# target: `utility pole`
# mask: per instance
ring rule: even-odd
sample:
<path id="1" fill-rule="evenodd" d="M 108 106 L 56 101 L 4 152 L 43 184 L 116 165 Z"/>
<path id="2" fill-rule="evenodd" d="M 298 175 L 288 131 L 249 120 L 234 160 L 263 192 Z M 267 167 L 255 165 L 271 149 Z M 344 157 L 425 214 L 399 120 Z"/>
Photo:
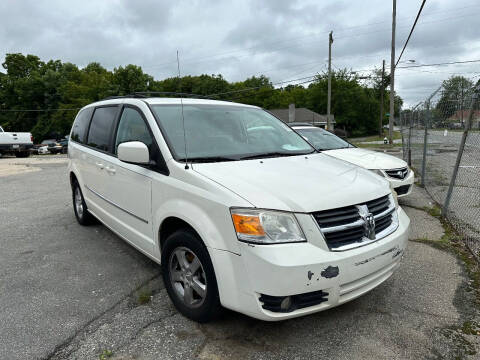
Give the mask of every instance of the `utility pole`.
<path id="1" fill-rule="evenodd" d="M 464 83 L 462 79 L 461 88 L 461 121 L 462 127 L 464 127 L 464 109 L 463 111 L 464 105 Z"/>
<path id="2" fill-rule="evenodd" d="M 327 106 L 327 126 L 328 130 L 332 130 L 331 121 L 331 46 L 333 42 L 333 38 L 332 34 L 332 30 L 329 34 L 329 47 L 328 68 L 328 85 Z"/>
<path id="3" fill-rule="evenodd" d="M 394 105 L 395 91 L 394 84 L 395 62 L 395 39 L 396 17 L 396 0 L 393 0 L 392 19 L 392 29 L 391 52 L 391 59 L 390 82 L 390 100 L 389 123 L 389 141 L 391 145 L 393 142 L 393 136 L 394 114 Z"/>
<path id="4" fill-rule="evenodd" d="M 380 92 L 380 109 L 379 128 L 379 137 L 383 137 L 383 127 L 384 107 L 384 93 L 385 87 L 384 83 L 385 69 L 385 60 L 383 60 L 382 69 L 381 87 Z"/>

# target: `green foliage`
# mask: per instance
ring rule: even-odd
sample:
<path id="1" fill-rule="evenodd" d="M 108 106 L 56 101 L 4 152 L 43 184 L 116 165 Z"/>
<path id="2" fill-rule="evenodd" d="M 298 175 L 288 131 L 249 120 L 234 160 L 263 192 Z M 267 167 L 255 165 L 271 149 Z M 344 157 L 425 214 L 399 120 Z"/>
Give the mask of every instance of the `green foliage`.
<path id="1" fill-rule="evenodd" d="M 152 291 L 148 289 L 145 289 L 139 293 L 138 298 L 138 302 L 141 306 L 150 302 L 152 298 Z"/>
<path id="2" fill-rule="evenodd" d="M 157 81 L 143 71 L 141 67 L 131 64 L 119 67 L 111 71 L 94 62 L 80 69 L 74 64 L 64 63 L 59 60 L 42 61 L 35 55 L 7 54 L 2 65 L 7 73 L 0 73 L 0 110 L 35 110 L 0 112 L 0 124 L 8 131 L 31 131 L 37 143 L 46 137 L 61 137 L 68 134 L 76 114 L 81 107 L 109 96 L 129 94 L 135 92 L 177 92 L 190 93 L 217 98 L 221 100 L 230 100 L 260 106 L 267 109 L 286 108 L 291 103 L 295 103 L 297 107 L 305 107 L 322 114 L 326 114 L 327 104 L 327 74 L 321 74 L 307 87 L 300 85 L 289 85 L 282 88 L 275 88 L 269 78 L 263 75 L 251 77 L 243 81 L 230 83 L 218 74 L 169 78 Z M 357 136 L 375 133 L 378 123 L 381 80 L 377 80 L 378 74 L 374 74 L 372 86 L 361 83 L 358 77 L 345 69 L 332 73 L 332 111 L 339 127 L 347 130 L 350 136 Z M 395 100 L 396 112 L 401 105 L 402 100 L 397 96 Z M 389 94 L 386 90 L 384 109 L 388 108 Z M 386 78 L 384 85 L 389 84 Z"/>
<path id="3" fill-rule="evenodd" d="M 473 92 L 473 82 L 470 80 L 462 76 L 452 76 L 447 80 L 443 81 L 441 97 L 434 110 L 434 119 L 432 119 L 435 123 L 435 118 L 443 119 L 447 119 L 451 116 L 458 110 L 463 110 L 468 109 L 470 105 L 469 100 Z"/>
<path id="4" fill-rule="evenodd" d="M 103 350 L 101 354 L 99 356 L 99 360 L 105 360 L 111 358 L 113 356 L 113 352 L 110 350 Z"/>

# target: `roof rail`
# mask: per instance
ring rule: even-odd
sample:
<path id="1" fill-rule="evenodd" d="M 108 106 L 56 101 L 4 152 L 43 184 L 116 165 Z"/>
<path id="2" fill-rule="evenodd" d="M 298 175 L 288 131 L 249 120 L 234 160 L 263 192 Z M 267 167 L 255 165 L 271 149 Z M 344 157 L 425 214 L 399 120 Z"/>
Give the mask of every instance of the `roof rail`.
<path id="1" fill-rule="evenodd" d="M 144 92 L 136 92 L 132 93 L 133 96 L 142 97 L 149 97 L 170 96 L 185 97 L 192 98 L 200 98 L 211 99 L 211 97 L 206 96 L 198 94 L 189 93 L 177 92 L 163 92 L 151 91 L 148 91 Z"/>
<path id="2" fill-rule="evenodd" d="M 195 98 L 210 99 L 214 100 L 214 98 L 202 95 L 189 93 L 175 92 L 165 92 L 149 91 L 144 92 L 134 92 L 130 94 L 118 96 L 110 96 L 103 99 L 104 100 L 114 99 L 127 98 L 139 98 L 162 97 L 170 97 L 174 96 L 178 97 Z"/>

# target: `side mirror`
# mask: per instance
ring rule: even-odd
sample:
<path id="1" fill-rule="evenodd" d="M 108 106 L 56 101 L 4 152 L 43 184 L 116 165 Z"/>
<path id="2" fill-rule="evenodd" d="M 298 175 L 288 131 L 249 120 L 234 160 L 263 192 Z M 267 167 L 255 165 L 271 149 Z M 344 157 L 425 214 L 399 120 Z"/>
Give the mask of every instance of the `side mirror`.
<path id="1" fill-rule="evenodd" d="M 118 159 L 124 162 L 136 164 L 149 164 L 150 159 L 148 147 L 143 143 L 139 141 L 131 141 L 122 143 L 118 146 L 117 151 Z"/>

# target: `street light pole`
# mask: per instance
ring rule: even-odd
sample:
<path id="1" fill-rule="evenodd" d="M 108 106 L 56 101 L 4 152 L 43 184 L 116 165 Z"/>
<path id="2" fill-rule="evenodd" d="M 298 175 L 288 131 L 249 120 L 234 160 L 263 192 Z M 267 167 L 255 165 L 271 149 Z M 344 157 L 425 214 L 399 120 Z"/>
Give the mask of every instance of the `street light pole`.
<path id="1" fill-rule="evenodd" d="M 384 93 L 385 87 L 384 83 L 385 65 L 385 60 L 383 60 L 382 67 L 381 90 L 380 97 L 380 110 L 379 129 L 379 137 L 383 137 L 383 128 L 384 108 Z"/>
<path id="2" fill-rule="evenodd" d="M 329 34 L 329 47 L 328 68 L 328 83 L 327 104 L 327 126 L 328 130 L 332 130 L 331 119 L 331 46 L 333 42 L 333 38 L 332 34 L 332 30 Z"/>
<path id="3" fill-rule="evenodd" d="M 389 123 L 389 141 L 392 145 L 393 141 L 393 137 L 394 105 L 395 91 L 394 84 L 395 62 L 395 39 L 396 17 L 396 0 L 393 0 L 392 19 L 392 29 L 391 52 L 391 59 L 390 82 L 390 100 Z"/>

